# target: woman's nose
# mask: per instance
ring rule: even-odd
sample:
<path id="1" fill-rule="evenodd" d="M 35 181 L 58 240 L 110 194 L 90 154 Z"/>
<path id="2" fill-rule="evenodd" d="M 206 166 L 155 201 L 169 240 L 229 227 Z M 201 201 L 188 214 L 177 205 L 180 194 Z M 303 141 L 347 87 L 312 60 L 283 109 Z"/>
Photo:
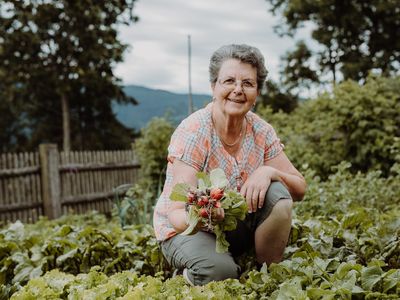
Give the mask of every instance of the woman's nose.
<path id="1" fill-rule="evenodd" d="M 242 84 L 237 82 L 236 81 L 235 86 L 233 91 L 235 94 L 239 94 L 243 93 L 243 91 Z"/>

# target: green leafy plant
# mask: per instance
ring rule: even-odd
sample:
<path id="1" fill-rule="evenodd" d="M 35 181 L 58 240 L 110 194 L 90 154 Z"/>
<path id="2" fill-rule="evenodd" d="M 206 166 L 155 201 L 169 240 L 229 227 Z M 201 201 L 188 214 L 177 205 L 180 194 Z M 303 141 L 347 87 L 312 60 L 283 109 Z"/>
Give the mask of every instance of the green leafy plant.
<path id="1" fill-rule="evenodd" d="M 352 175 L 349 163 L 343 162 L 326 181 L 322 181 L 313 170 L 307 168 L 305 174 L 309 186 L 304 201 L 295 204 L 291 234 L 282 262 L 278 264 L 264 265 L 259 271 L 255 266 L 250 252 L 238 260 L 243 272 L 239 279 L 230 279 L 219 282 L 213 282 L 201 287 L 189 287 L 181 276 L 170 278 L 170 271 L 164 264 L 157 240 L 151 227 L 146 225 L 121 227 L 118 219 L 109 220 L 99 214 L 79 216 L 69 216 L 50 221 L 43 219 L 34 224 L 14 223 L 0 229 L 0 299 L 37 299 L 41 297 L 78 299 L 101 298 L 107 295 L 108 299 L 141 299 L 145 298 L 162 299 L 168 298 L 183 299 L 316 299 L 397 299 L 400 292 L 400 230 L 400 192 L 399 172 L 395 172 L 388 178 L 376 171 Z"/>
<path id="2" fill-rule="evenodd" d="M 130 225 L 132 221 L 131 220 L 130 214 L 134 214 L 137 210 L 136 209 L 136 204 L 133 200 L 129 199 L 125 199 L 125 197 L 121 197 L 120 193 L 127 190 L 125 189 L 132 187 L 132 185 L 130 184 L 125 184 L 113 189 L 114 195 L 114 214 L 119 218 L 120 222 L 122 228 L 129 224 Z"/>
<path id="3" fill-rule="evenodd" d="M 153 194 L 152 204 L 155 203 L 161 186 L 164 182 L 165 178 L 165 174 L 167 153 L 169 142 L 174 129 L 173 125 L 165 118 L 153 118 L 141 131 L 141 137 L 135 140 L 134 149 L 138 156 L 138 160 L 141 166 L 140 171 L 140 176 L 138 184 L 143 189 Z"/>
<path id="4" fill-rule="evenodd" d="M 114 198 L 114 205 L 113 214 L 119 218 L 122 229 L 129 225 L 152 224 L 151 220 L 153 209 L 151 206 L 153 194 L 148 190 L 150 189 L 143 190 L 143 186 L 140 184 L 128 184 L 119 186 L 115 189 Z M 125 193 L 121 198 L 120 194 L 120 190 L 127 190 Z"/>
<path id="5" fill-rule="evenodd" d="M 71 274 L 87 273 L 95 266 L 102 272 L 109 275 L 126 270 L 134 270 L 142 274 L 154 275 L 166 268 L 165 264 L 152 228 L 148 225 L 126 226 L 122 229 L 117 219 L 108 220 L 102 215 L 96 213 L 91 215 L 81 216 L 66 216 L 53 221 L 43 219 L 34 224 L 24 224 L 18 221 L 0 230 L 0 293 L 10 295 L 16 291 L 21 285 L 25 285 L 29 280 L 36 278 L 51 270 L 56 269 Z"/>
<path id="6" fill-rule="evenodd" d="M 163 184 L 165 180 L 166 161 L 168 144 L 173 131 L 173 125 L 165 118 L 153 118 L 141 132 L 141 137 L 135 140 L 134 150 L 138 157 L 138 160 L 141 166 L 138 180 L 135 184 L 119 186 L 115 189 L 114 204 L 115 204 L 114 215 L 118 216 L 122 227 L 134 224 L 152 224 L 152 217 L 154 206 L 161 193 Z M 129 187 L 123 197 L 120 197 L 119 191 L 127 187 Z"/>

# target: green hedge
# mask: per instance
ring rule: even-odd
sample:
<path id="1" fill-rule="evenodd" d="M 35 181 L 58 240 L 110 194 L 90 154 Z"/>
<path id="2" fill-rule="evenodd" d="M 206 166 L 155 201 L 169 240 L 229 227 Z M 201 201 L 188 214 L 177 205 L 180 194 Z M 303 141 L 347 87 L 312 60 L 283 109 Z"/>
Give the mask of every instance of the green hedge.
<path id="1" fill-rule="evenodd" d="M 286 147 L 286 153 L 298 168 L 305 164 L 325 178 L 333 172 L 332 167 L 343 161 L 350 161 L 352 171 L 381 170 L 384 175 L 388 175 L 393 164 L 400 161 L 400 77 L 391 78 L 375 77 L 369 77 L 364 86 L 352 81 L 346 81 L 334 88 L 333 92 L 324 94 L 315 99 L 305 101 L 292 114 L 278 113 L 272 114 L 272 110 L 267 107 L 260 107 L 257 112 L 274 126 Z"/>

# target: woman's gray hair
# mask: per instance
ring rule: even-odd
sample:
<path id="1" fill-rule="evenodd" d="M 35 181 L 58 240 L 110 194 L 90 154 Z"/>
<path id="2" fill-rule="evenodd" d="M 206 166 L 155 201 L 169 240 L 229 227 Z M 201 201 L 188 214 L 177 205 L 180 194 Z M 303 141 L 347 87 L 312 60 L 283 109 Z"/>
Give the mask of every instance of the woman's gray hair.
<path id="1" fill-rule="evenodd" d="M 268 72 L 265 66 L 264 58 L 260 51 L 257 48 L 244 44 L 239 45 L 235 44 L 229 44 L 221 47 L 215 51 L 211 57 L 210 62 L 209 69 L 210 83 L 215 84 L 218 78 L 218 75 L 223 62 L 229 59 L 236 59 L 240 61 L 251 65 L 256 68 L 257 72 L 257 86 L 258 90 L 262 89 L 264 85 Z"/>

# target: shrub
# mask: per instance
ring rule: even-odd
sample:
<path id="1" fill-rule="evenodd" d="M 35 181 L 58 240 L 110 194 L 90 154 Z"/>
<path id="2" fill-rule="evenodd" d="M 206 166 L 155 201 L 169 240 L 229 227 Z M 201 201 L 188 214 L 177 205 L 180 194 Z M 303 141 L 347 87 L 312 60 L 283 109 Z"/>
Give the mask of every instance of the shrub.
<path id="1" fill-rule="evenodd" d="M 172 133 L 174 129 L 173 125 L 165 118 L 153 118 L 141 132 L 141 137 L 136 140 L 134 149 L 138 156 L 138 160 L 141 166 L 140 171 L 140 178 L 127 192 L 123 199 L 116 198 L 117 213 L 123 226 L 131 224 L 141 224 L 146 223 L 150 225 L 153 208 L 160 193 L 165 179 L 165 173 L 167 162 L 167 150 Z"/>
<path id="2" fill-rule="evenodd" d="M 384 175 L 388 175 L 393 164 L 400 161 L 400 89 L 400 77 L 390 78 L 369 77 L 365 85 L 361 86 L 353 81 L 346 81 L 336 87 L 332 93 L 326 93 L 313 100 L 308 100 L 301 105 L 291 114 L 281 112 L 274 114 L 267 108 L 260 108 L 257 112 L 274 126 L 282 140 L 286 145 L 286 152 L 290 158 L 298 167 L 306 163 L 320 175 L 325 177 L 332 173 L 332 167 L 344 160 L 350 162 L 352 171 L 381 170 Z"/>

